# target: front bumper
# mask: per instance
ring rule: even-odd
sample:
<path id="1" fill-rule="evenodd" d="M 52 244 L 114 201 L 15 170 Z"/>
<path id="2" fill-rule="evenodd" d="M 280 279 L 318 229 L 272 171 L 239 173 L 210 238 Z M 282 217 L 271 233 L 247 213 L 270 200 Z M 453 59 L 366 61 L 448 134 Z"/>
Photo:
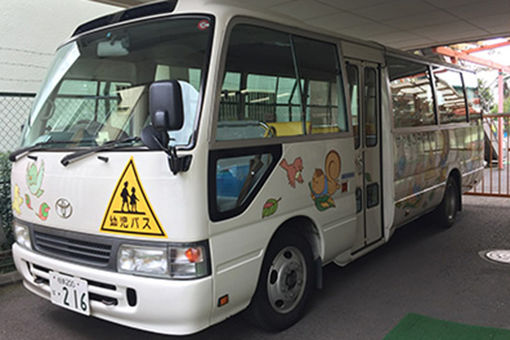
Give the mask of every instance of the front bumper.
<path id="1" fill-rule="evenodd" d="M 59 260 L 27 250 L 15 243 L 12 248 L 15 265 L 22 276 L 24 286 L 32 292 L 46 299 L 50 300 L 49 275 L 50 270 L 87 280 L 90 300 L 90 311 L 93 316 L 126 326 L 164 334 L 183 335 L 197 332 L 209 326 L 213 300 L 212 281 L 211 277 L 194 280 L 172 280 L 141 277 L 102 270 Z M 136 302 L 133 306 L 132 299 L 128 301 L 127 294 L 128 289 L 135 290 Z"/>

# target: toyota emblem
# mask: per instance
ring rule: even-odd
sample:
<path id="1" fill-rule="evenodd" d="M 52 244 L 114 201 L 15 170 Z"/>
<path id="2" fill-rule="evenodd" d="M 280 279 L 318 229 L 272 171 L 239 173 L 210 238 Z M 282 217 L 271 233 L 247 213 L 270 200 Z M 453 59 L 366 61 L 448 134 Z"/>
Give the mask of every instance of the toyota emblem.
<path id="1" fill-rule="evenodd" d="M 72 214 L 73 210 L 71 205 L 70 203 L 67 199 L 61 198 L 56 201 L 55 205 L 56 209 L 55 209 L 58 216 L 65 219 L 69 218 Z"/>

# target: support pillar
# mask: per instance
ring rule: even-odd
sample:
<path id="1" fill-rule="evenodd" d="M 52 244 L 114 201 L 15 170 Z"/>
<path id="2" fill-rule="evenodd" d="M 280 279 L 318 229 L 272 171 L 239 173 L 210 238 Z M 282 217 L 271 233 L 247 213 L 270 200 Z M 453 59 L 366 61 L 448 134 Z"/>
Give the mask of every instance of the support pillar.
<path id="1" fill-rule="evenodd" d="M 504 167 L 503 162 L 503 154 L 504 156 L 503 149 L 503 118 L 499 116 L 498 121 L 498 166 L 499 170 L 503 170 Z M 501 69 L 498 72 L 498 109 L 499 113 L 504 113 L 504 103 L 503 80 L 503 73 Z"/>

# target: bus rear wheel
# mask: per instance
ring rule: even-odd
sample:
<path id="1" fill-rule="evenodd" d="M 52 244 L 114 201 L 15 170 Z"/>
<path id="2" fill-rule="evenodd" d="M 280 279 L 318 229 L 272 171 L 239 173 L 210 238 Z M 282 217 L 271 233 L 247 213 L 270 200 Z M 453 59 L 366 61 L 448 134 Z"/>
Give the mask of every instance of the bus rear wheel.
<path id="1" fill-rule="evenodd" d="M 293 233 L 282 233 L 276 235 L 270 244 L 264 258 L 258 284 L 249 309 L 252 320 L 256 325 L 269 331 L 280 331 L 289 327 L 298 321 L 303 316 L 312 285 L 312 254 L 309 243 L 303 236 Z"/>
<path id="2" fill-rule="evenodd" d="M 460 204 L 459 199 L 459 193 L 456 181 L 451 177 L 450 177 L 447 182 L 443 199 L 441 203 L 438 208 L 437 214 L 438 222 L 442 227 L 446 228 L 450 228 L 454 224 Z"/>

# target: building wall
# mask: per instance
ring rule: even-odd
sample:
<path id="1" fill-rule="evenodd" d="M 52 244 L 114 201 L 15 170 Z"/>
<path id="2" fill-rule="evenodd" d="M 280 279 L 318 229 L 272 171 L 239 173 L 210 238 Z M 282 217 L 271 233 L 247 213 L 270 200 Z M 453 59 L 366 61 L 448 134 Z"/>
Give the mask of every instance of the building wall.
<path id="1" fill-rule="evenodd" d="M 0 13 L 0 69 L 0 92 L 37 92 L 52 60 L 56 48 L 70 37 L 76 26 L 85 21 L 119 10 L 119 7 L 86 0 L 2 0 L 2 7 Z"/>

